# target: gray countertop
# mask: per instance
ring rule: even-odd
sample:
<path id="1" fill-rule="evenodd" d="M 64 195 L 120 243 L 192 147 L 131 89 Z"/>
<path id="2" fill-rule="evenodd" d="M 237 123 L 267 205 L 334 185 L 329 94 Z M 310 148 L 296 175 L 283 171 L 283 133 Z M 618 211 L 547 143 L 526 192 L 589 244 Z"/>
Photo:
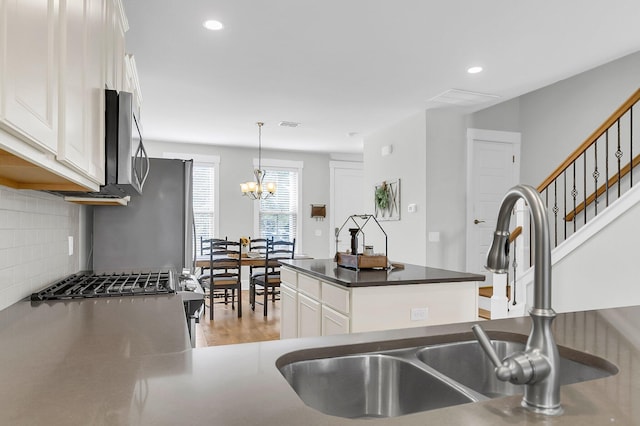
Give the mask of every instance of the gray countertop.
<path id="1" fill-rule="evenodd" d="M 330 282 L 348 287 L 362 287 L 386 285 L 397 285 L 454 282 L 473 281 L 485 281 L 484 275 L 459 272 L 410 264 L 405 264 L 402 269 L 396 268 L 388 270 L 363 269 L 358 271 L 338 266 L 336 262 L 330 259 L 295 259 L 293 260 L 281 260 L 281 263 L 296 270 Z"/>
<path id="2" fill-rule="evenodd" d="M 0 312 L 0 424 L 23 425 L 255 425 L 340 425 L 347 424 L 378 425 L 509 425 L 520 424 L 543 425 L 638 425 L 640 419 L 640 307 L 560 314 L 554 323 L 554 333 L 559 344 L 605 358 L 621 370 L 615 376 L 561 387 L 561 399 L 566 414 L 555 419 L 529 413 L 519 406 L 520 397 L 514 396 L 385 419 L 350 420 L 326 415 L 306 406 L 289 386 L 276 368 L 276 361 L 285 354 L 299 350 L 359 344 L 367 350 L 434 343 L 444 334 L 469 332 L 471 324 L 457 324 L 305 339 L 296 339 L 196 349 L 189 348 L 180 299 L 173 296 L 59 302 L 32 306 L 30 302 L 20 302 Z M 485 330 L 502 331 L 527 335 L 531 320 L 524 318 L 483 322 Z"/>

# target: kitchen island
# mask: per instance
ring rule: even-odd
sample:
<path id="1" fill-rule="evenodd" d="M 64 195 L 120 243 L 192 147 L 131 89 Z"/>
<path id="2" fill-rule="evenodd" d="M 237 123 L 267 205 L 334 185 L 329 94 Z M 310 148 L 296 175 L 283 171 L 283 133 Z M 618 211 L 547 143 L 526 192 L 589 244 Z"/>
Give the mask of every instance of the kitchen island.
<path id="1" fill-rule="evenodd" d="M 357 271 L 339 266 L 331 259 L 282 260 L 281 285 L 281 338 L 305 337 L 421 326 L 470 321 L 478 316 L 478 282 L 484 281 L 485 277 L 481 275 L 406 264 L 390 269 L 362 269 Z"/>
<path id="2" fill-rule="evenodd" d="M 437 343 L 450 334 L 465 333 L 471 339 L 470 323 L 456 324 L 204 348 L 190 350 L 180 297 L 170 296 L 84 300 L 33 305 L 28 301 L 19 302 L 0 312 L 0 425 L 224 425 L 407 425 L 512 425 L 516 424 L 573 426 L 604 425 L 638 425 L 640 412 L 640 306 L 574 313 L 559 314 L 553 324 L 557 344 L 604 358 L 617 366 L 619 372 L 609 377 L 563 386 L 560 399 L 566 413 L 559 417 L 549 418 L 531 413 L 520 407 L 521 396 L 504 397 L 390 418 L 349 420 L 324 414 L 305 405 L 280 373 L 276 365 L 280 358 L 294 351 L 307 350 L 307 356 L 321 355 L 323 349 L 357 344 L 359 349 L 376 350 Z M 529 317 L 482 322 L 488 333 L 499 331 L 528 335 L 531 324 Z"/>

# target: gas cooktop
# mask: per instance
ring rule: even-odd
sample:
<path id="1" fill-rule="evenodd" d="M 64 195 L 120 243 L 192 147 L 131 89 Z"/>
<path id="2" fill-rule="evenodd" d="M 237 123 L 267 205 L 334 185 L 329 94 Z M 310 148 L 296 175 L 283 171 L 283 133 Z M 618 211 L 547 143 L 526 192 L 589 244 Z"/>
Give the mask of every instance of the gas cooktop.
<path id="1" fill-rule="evenodd" d="M 31 301 L 60 300 L 90 298 L 171 294 L 176 293 L 171 272 L 147 272 L 102 274 L 80 273 L 69 276 L 56 282 L 45 289 L 31 295 Z"/>

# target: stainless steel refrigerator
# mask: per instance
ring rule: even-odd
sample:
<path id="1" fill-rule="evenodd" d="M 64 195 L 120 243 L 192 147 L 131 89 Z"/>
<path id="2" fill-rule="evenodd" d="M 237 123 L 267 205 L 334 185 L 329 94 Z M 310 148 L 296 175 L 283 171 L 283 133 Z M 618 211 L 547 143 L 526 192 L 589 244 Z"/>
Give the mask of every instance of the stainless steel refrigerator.
<path id="1" fill-rule="evenodd" d="M 141 195 L 132 195 L 128 206 L 94 206 L 93 235 L 93 270 L 97 273 L 153 271 L 172 269 L 179 273 L 186 269 L 193 273 L 194 250 L 192 197 L 193 185 L 192 179 L 193 167 L 192 161 L 151 158 L 150 163 L 150 170 Z"/>

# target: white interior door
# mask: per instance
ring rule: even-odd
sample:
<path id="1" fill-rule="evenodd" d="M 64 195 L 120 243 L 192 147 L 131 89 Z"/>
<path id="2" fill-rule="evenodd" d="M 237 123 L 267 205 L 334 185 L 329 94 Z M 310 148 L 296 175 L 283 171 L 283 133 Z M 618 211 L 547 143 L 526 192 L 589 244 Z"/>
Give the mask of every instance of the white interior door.
<path id="1" fill-rule="evenodd" d="M 330 180 L 331 204 L 329 209 L 330 223 L 330 256 L 334 255 L 336 250 L 335 229 L 341 227 L 347 218 L 351 215 L 365 213 L 364 198 L 363 191 L 364 187 L 362 163 L 336 161 L 330 163 Z M 350 245 L 349 234 L 343 231 L 340 236 L 341 237 L 338 246 L 339 251 L 345 251 Z"/>
<path id="2" fill-rule="evenodd" d="M 498 212 L 502 200 L 507 191 L 519 182 L 520 133 L 468 129 L 468 136 L 467 232 L 467 271 L 482 274 L 488 277 L 483 285 L 492 285 L 491 275 L 484 268 L 486 257 L 496 225 Z"/>

